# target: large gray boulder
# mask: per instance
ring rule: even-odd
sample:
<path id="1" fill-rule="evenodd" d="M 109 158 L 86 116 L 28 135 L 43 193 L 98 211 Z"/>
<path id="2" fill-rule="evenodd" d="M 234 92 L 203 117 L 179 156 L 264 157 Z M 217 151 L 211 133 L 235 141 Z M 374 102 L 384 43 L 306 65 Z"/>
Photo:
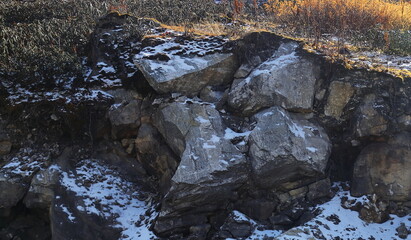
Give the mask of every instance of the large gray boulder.
<path id="1" fill-rule="evenodd" d="M 135 60 L 135 63 L 140 71 L 141 71 L 149 83 L 157 92 L 162 93 L 178 92 L 190 96 L 194 96 L 206 86 L 214 86 L 228 84 L 232 79 L 238 67 L 238 62 L 235 56 L 231 53 L 216 53 L 203 56 L 184 56 L 168 54 L 169 60 L 148 59 L 144 58 Z"/>
<path id="2" fill-rule="evenodd" d="M 188 104 L 184 102 L 175 102 L 162 105 L 155 116 L 157 127 L 169 145 L 181 159 L 180 163 L 172 179 L 171 187 L 163 202 L 159 218 L 154 229 L 161 234 L 173 229 L 192 226 L 194 222 L 198 225 L 204 223 L 206 217 L 200 214 L 195 214 L 200 212 L 204 213 L 220 209 L 225 201 L 235 196 L 235 190 L 247 180 L 247 164 L 246 159 L 232 143 L 224 137 L 225 132 L 220 115 L 212 106 L 199 103 Z M 174 217 L 179 218 L 178 222 L 169 219 Z M 190 217 L 193 213 L 196 218 Z M 183 221 L 186 218 L 190 220 Z M 183 215 L 188 217 L 181 217 Z"/>
<path id="3" fill-rule="evenodd" d="M 233 83 L 229 95 L 228 103 L 230 107 L 244 114 L 249 115 L 256 112 L 262 108 L 278 105 L 288 109 L 303 111 L 311 111 L 313 103 L 315 90 L 315 85 L 320 76 L 320 70 L 317 64 L 311 59 L 298 55 L 296 51 L 299 44 L 293 42 L 289 42 L 281 45 L 271 58 L 261 64 L 255 69 L 245 78 L 241 79 L 236 79 Z"/>
<path id="4" fill-rule="evenodd" d="M 362 150 L 355 163 L 353 174 L 353 181 L 351 191 L 352 196 L 358 196 L 375 193 L 378 196 L 383 199 L 398 201 L 411 201 L 411 146 L 410 141 L 411 137 L 409 133 L 398 135 L 387 143 L 375 143 L 371 144 Z"/>
<path id="5" fill-rule="evenodd" d="M 298 115 L 289 113 L 279 107 L 273 107 L 255 115 L 254 117 L 257 123 L 249 138 L 250 149 L 249 153 L 252 165 L 253 175 L 257 183 L 264 188 L 278 188 L 293 189 L 307 184 L 314 181 L 312 180 L 324 175 L 331 149 L 331 144 L 327 135 L 323 129 L 309 121 L 304 119 Z"/>

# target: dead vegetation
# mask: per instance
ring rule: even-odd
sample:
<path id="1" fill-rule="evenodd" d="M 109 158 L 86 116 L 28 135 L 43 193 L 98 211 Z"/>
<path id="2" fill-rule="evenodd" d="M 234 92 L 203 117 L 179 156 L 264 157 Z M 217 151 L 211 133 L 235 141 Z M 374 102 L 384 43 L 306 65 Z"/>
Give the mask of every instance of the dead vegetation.
<path id="1" fill-rule="evenodd" d="M 251 31 L 268 30 L 296 38 L 302 38 L 311 43 L 314 49 L 332 39 L 334 43 L 322 48 L 331 55 L 343 48 L 349 43 L 359 47 L 365 47 L 400 54 L 411 54 L 411 3 L 404 0 L 394 2 L 383 0 L 273 0 L 266 1 L 254 0 L 222 0 L 218 5 L 212 0 L 95 0 L 38 0 L 31 2 L 11 0 L 0 2 L 0 78 L 14 78 L 23 83 L 42 82 L 50 87 L 56 87 L 71 78 L 81 77 L 82 71 L 81 57 L 87 55 L 90 34 L 95 27 L 97 20 L 109 12 L 116 12 L 130 16 L 125 28 L 130 29 L 130 37 L 139 38 L 145 35 L 146 30 L 139 19 L 148 18 L 158 19 L 165 27 L 184 32 L 188 35 L 196 34 L 223 35 L 233 39 L 238 38 Z"/>

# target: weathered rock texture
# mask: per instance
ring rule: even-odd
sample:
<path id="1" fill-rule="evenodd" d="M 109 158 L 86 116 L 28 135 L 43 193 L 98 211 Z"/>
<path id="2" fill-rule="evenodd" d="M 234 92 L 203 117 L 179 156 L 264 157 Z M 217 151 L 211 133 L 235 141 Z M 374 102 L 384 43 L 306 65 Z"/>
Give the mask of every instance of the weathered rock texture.
<path id="1" fill-rule="evenodd" d="M 327 105 L 325 106 L 324 113 L 327 116 L 331 116 L 337 119 L 339 119 L 343 112 L 344 108 L 354 93 L 355 89 L 351 84 L 346 82 L 335 81 L 330 84 L 329 96 L 327 101 Z"/>
<path id="2" fill-rule="evenodd" d="M 230 90 L 228 104 L 234 109 L 247 115 L 256 112 L 262 108 L 277 105 L 292 110 L 311 111 L 314 98 L 315 89 L 315 85 L 320 76 L 319 68 L 314 60 L 299 55 L 296 51 L 298 44 L 294 42 L 289 42 L 281 45 L 271 58 L 261 64 L 256 68 L 244 79 L 236 79 L 233 83 Z"/>
<path id="3" fill-rule="evenodd" d="M 183 102 L 173 102 L 175 103 L 161 105 L 155 117 L 156 125 L 168 144 L 182 159 L 172 179 L 170 190 L 166 195 L 155 228 L 157 232 L 162 233 L 181 227 L 187 227 L 195 220 L 199 224 L 203 223 L 201 218 L 193 216 L 186 221 L 182 218 L 182 222 L 166 221 L 171 217 L 181 217 L 187 210 L 191 210 L 190 214 L 212 211 L 221 208 L 223 203 L 235 196 L 235 190 L 247 180 L 247 163 L 245 158 L 224 135 L 225 131 L 219 112 L 207 104 L 200 104 L 196 103 L 188 105 Z"/>
<path id="4" fill-rule="evenodd" d="M 286 111 L 278 107 L 274 107 L 258 113 L 254 117 L 258 123 L 250 135 L 250 158 L 254 177 L 261 187 L 266 188 L 275 188 L 282 187 L 292 189 L 307 184 L 307 180 L 312 181 L 325 173 L 326 168 L 331 149 L 331 144 L 327 135 L 322 128 L 308 121 L 297 115 L 287 113 Z"/>
<path id="5" fill-rule="evenodd" d="M 238 66 L 236 58 L 232 53 L 214 53 L 216 54 L 206 55 L 202 57 L 198 57 L 170 55 L 170 60 L 166 61 L 146 59 L 135 60 L 137 66 L 144 75 L 151 86 L 159 93 L 169 93 L 178 92 L 190 96 L 194 96 L 206 86 L 221 85 L 228 84 L 231 80 Z"/>
<path id="6" fill-rule="evenodd" d="M 351 193 L 355 196 L 360 196 L 366 194 L 370 194 L 374 193 L 383 199 L 401 201 L 411 201 L 411 174 L 409 174 L 409 170 L 411 167 L 411 161 L 410 138 L 409 134 L 398 136 L 388 143 L 375 143 L 371 144 L 362 150 L 354 165 L 353 182 Z"/>

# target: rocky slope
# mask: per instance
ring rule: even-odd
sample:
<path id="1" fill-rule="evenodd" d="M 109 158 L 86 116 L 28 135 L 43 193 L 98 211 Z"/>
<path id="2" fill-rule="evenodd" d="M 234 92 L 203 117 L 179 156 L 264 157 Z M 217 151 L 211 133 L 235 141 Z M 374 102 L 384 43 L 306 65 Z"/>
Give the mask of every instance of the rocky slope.
<path id="1" fill-rule="evenodd" d="M 148 37 L 139 42 L 126 39 L 121 23 L 113 16 L 104 20 L 106 24 L 100 25 L 93 35 L 89 64 L 81 87 L 69 81 L 64 87 L 48 91 L 12 83 L 14 79 L 1 79 L 0 92 L 0 239 L 260 239 L 266 238 L 291 239 L 338 239 L 344 230 L 348 239 L 407 239 L 410 230 L 411 178 L 410 134 L 411 128 L 411 79 L 403 80 L 386 74 L 359 69 L 349 70 L 338 64 L 325 61 L 324 57 L 303 51 L 300 43 L 265 32 L 252 33 L 236 41 L 229 41 L 222 37 L 190 37 L 151 24 L 153 37 Z M 359 231 L 364 221 L 368 227 L 384 229 L 370 234 Z M 352 187 L 332 188 L 332 181 L 350 181 Z M 355 221 L 348 223 L 344 214 L 350 214 Z M 326 203 L 322 207 L 312 208 L 319 203 Z"/>

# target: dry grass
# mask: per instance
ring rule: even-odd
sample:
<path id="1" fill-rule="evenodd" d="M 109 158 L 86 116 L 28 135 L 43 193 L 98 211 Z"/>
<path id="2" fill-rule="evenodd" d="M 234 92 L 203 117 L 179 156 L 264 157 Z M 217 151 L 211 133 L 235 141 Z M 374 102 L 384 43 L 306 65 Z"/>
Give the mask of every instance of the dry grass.
<path id="1" fill-rule="evenodd" d="M 186 30 L 193 23 L 199 22 L 205 19 L 212 19 L 224 10 L 222 6 L 214 4 L 213 0 L 194 0 L 189 2 L 182 0 L 88 0 L 38 0 L 31 2 L 26 2 L 15 0 L 0 1 L 0 78 L 12 78 L 21 83 L 27 84 L 43 82 L 50 87 L 55 87 L 56 78 L 70 78 L 81 75 L 80 57 L 86 55 L 88 40 L 99 18 L 111 11 L 118 11 L 123 14 L 133 15 L 138 18 L 149 17 L 156 18 L 165 23 L 185 26 Z M 130 18 L 129 28 L 133 30 L 136 38 L 141 37 L 145 31 L 135 18 Z M 64 79 L 58 81 L 64 83 Z"/>
<path id="2" fill-rule="evenodd" d="M 322 38 L 324 34 L 332 35 L 344 40 L 360 40 L 364 43 L 369 42 L 373 47 L 377 46 L 389 50 L 392 42 L 397 40 L 405 32 L 411 29 L 411 3 L 403 0 L 399 1 L 375 0 L 296 0 L 292 1 L 286 0 L 270 0 L 264 6 L 267 12 L 271 13 L 272 19 L 276 22 L 283 25 L 288 32 L 293 34 L 298 33 L 313 39 L 317 41 Z M 410 44 L 411 40 L 405 42 L 405 44 Z M 379 39 L 379 42 L 374 41 Z"/>
<path id="3" fill-rule="evenodd" d="M 274 14 L 276 21 L 283 23 L 290 27 L 311 29 L 320 33 L 335 33 L 342 30 L 361 31 L 365 31 L 371 27 L 379 27 L 384 30 L 399 29 L 411 29 L 411 4 L 405 1 L 397 2 L 391 2 L 384 0 L 297 0 L 293 1 L 273 0 L 269 0 L 265 7 L 266 10 Z"/>

